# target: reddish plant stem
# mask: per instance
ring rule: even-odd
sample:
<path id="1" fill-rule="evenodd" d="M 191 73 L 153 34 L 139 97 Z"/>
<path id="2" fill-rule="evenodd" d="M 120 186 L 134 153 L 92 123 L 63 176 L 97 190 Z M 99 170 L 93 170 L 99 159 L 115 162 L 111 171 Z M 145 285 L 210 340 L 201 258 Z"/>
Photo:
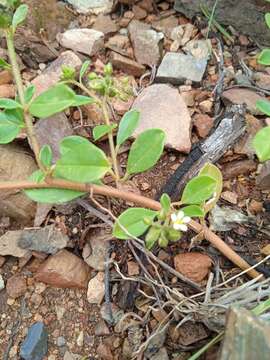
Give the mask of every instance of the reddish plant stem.
<path id="1" fill-rule="evenodd" d="M 74 190 L 112 197 L 135 203 L 137 205 L 155 210 L 160 210 L 161 207 L 159 202 L 137 194 L 117 189 L 112 187 L 100 185 L 78 183 L 59 179 L 48 179 L 48 183 L 37 183 L 30 181 L 26 181 L 8 182 L 0 183 L 0 191 L 17 189 L 19 190 L 23 189 L 46 188 L 58 188 Z M 219 237 L 208 228 L 200 224 L 193 220 L 192 219 L 188 226 L 197 233 L 204 231 L 205 238 L 225 256 L 242 270 L 247 270 L 251 266 L 235 252 Z M 250 269 L 247 273 L 250 277 L 255 278 L 261 275 L 254 269 Z"/>

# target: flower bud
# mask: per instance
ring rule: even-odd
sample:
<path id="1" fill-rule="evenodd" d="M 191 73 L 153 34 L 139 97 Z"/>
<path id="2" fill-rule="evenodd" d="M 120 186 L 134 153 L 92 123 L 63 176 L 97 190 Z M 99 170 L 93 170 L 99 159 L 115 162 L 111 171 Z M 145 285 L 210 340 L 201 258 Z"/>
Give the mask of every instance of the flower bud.
<path id="1" fill-rule="evenodd" d="M 160 235 L 161 231 L 161 229 L 155 226 L 152 226 L 149 230 L 145 238 L 145 241 L 147 249 L 151 249 L 154 245 L 158 239 Z"/>
<path id="2" fill-rule="evenodd" d="M 112 64 L 110 63 L 109 63 L 105 65 L 104 68 L 104 74 L 107 76 L 111 76 L 113 72 Z"/>

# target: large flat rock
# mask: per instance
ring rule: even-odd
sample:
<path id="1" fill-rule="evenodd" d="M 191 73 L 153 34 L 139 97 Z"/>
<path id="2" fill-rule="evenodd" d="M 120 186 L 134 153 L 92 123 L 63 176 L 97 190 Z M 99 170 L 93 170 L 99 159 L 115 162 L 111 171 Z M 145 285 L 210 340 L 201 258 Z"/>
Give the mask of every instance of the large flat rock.
<path id="1" fill-rule="evenodd" d="M 190 132 L 191 126 L 191 118 L 185 103 L 177 89 L 175 89 L 165 84 L 155 84 L 143 90 L 134 102 L 132 108 L 137 109 L 140 113 L 140 120 L 139 125 L 134 134 L 135 137 L 145 130 L 152 128 L 159 128 L 165 131 L 166 137 L 166 146 L 173 149 L 183 152 L 188 153 L 191 148 Z"/>

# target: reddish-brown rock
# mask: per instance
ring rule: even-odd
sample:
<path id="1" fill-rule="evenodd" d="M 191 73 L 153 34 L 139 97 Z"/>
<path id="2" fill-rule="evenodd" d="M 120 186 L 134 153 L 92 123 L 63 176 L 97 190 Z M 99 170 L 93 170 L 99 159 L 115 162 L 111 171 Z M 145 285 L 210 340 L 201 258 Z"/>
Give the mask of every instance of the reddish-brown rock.
<path id="1" fill-rule="evenodd" d="M 211 130 L 213 126 L 214 122 L 213 118 L 205 114 L 196 114 L 194 118 L 194 126 L 198 134 L 201 138 L 205 138 L 209 133 Z"/>
<path id="2" fill-rule="evenodd" d="M 91 269 L 87 264 L 78 257 L 66 250 L 61 250 L 56 254 L 48 258 L 41 266 L 38 270 L 35 276 L 37 280 L 45 283 L 55 287 L 64 288 L 87 288 L 88 283 L 90 276 Z"/>
<path id="3" fill-rule="evenodd" d="M 260 100 L 264 98 L 256 93 L 256 92 L 249 89 L 239 88 L 231 88 L 231 89 L 224 91 L 222 95 L 223 100 L 225 103 L 236 104 L 245 104 L 247 105 L 247 109 L 254 115 L 261 114 L 259 110 L 256 107 L 256 103 L 259 99 Z"/>
<path id="4" fill-rule="evenodd" d="M 207 276 L 212 265 L 212 261 L 210 257 L 204 254 L 198 253 L 184 253 L 174 256 L 174 265 L 176 270 L 191 280 L 199 283 Z"/>
<path id="5" fill-rule="evenodd" d="M 142 75 L 145 71 L 145 67 L 142 65 L 128 58 L 116 53 L 112 53 L 111 58 L 111 62 L 114 68 L 121 70 L 126 73 L 133 76 L 138 77 Z"/>
<path id="6" fill-rule="evenodd" d="M 238 161 L 233 161 L 228 163 L 223 166 L 223 175 L 224 179 L 229 179 L 234 178 L 240 175 L 243 175 L 251 173 L 251 172 L 256 170 L 257 166 L 256 162 L 252 160 L 236 160 Z"/>
<path id="7" fill-rule="evenodd" d="M 0 72 L 0 85 L 3 85 L 12 83 L 13 77 L 12 78 L 12 74 L 11 72 L 7 70 L 4 70 Z"/>
<path id="8" fill-rule="evenodd" d="M 17 298 L 23 295 L 24 295 L 27 290 L 27 286 L 26 281 L 22 275 L 15 275 L 13 276 L 7 280 L 6 289 L 9 296 L 13 298 Z"/>
<path id="9" fill-rule="evenodd" d="M 15 90 L 15 86 L 11 84 L 3 84 L 5 85 L 0 85 L 0 98 L 14 98 L 15 96 L 16 91 Z"/>

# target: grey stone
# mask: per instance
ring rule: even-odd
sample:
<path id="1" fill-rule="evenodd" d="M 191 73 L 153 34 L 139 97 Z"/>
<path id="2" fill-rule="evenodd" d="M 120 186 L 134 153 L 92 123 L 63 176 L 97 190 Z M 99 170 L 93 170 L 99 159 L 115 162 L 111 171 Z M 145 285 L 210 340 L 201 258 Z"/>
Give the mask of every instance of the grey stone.
<path id="1" fill-rule="evenodd" d="M 129 29 L 130 38 L 134 49 L 134 54 L 136 59 L 140 64 L 152 66 L 153 65 L 158 65 L 160 62 L 162 51 L 162 43 L 161 41 L 164 37 L 163 33 L 159 32 L 159 33 L 152 29 L 149 29 L 148 25 L 145 25 L 137 20 L 133 20 L 129 25 L 128 29 Z"/>
<path id="2" fill-rule="evenodd" d="M 197 59 L 208 59 L 209 56 L 211 51 L 211 41 L 209 40 L 201 40 L 193 39 L 187 43 L 183 49 L 187 54 L 191 55 Z"/>
<path id="3" fill-rule="evenodd" d="M 4 256 L 9 255 L 16 257 L 22 258 L 25 257 L 29 254 L 29 250 L 25 249 L 22 249 L 18 244 L 22 231 L 18 230 L 19 231 L 9 231 L 4 234 L 4 235 L 0 237 L 0 255 Z"/>
<path id="4" fill-rule="evenodd" d="M 54 254 L 58 251 L 66 247 L 69 240 L 68 236 L 64 234 L 53 225 L 49 225 L 42 228 L 36 229 L 27 229 L 22 231 L 18 240 L 18 244 L 20 248 L 27 250 L 42 252 L 49 254 Z"/>
<path id="5" fill-rule="evenodd" d="M 46 356 L 48 349 L 48 335 L 47 331 L 43 322 L 36 322 L 29 328 L 27 336 L 23 342 L 20 349 L 20 357 L 25 360 L 42 360 Z"/>
<path id="6" fill-rule="evenodd" d="M 139 125 L 135 131 L 133 136 L 137 137 L 142 132 L 151 128 L 160 128 L 165 132 L 166 138 L 166 146 L 173 149 L 187 153 L 191 150 L 191 141 L 190 137 L 191 127 L 191 118 L 186 105 L 178 90 L 165 84 L 154 84 L 144 89 L 134 102 L 132 108 L 137 109 L 140 113 L 140 120 Z"/>
<path id="7" fill-rule="evenodd" d="M 162 347 L 155 355 L 151 357 L 151 360 L 169 360 L 168 354 L 166 348 L 164 347 Z"/>
<path id="8" fill-rule="evenodd" d="M 4 289 L 5 287 L 4 279 L 3 278 L 1 274 L 0 275 L 0 291 Z"/>
<path id="9" fill-rule="evenodd" d="M 266 12 L 270 12 L 270 4 L 263 0 L 228 0 L 226 1 L 219 1 L 215 10 L 215 20 L 220 23 L 226 25 L 231 25 L 237 30 L 254 38 L 258 42 L 269 47 L 270 39 L 270 33 L 265 22 L 264 16 Z M 195 16 L 201 13 L 201 2 L 197 0 L 175 0 L 175 9 L 191 19 Z M 211 11 L 217 0 L 204 0 L 203 4 Z"/>
<path id="10" fill-rule="evenodd" d="M 81 68 L 82 62 L 78 56 L 72 51 L 69 50 L 64 52 L 54 61 L 39 75 L 31 83 L 36 86 L 35 96 L 37 96 L 51 87 L 57 84 L 60 79 L 62 72 L 62 66 L 68 66 L 72 67 L 76 69 Z"/>
<path id="11" fill-rule="evenodd" d="M 162 331 L 157 333 L 153 336 L 149 342 L 144 354 L 147 360 L 148 359 L 153 359 L 153 356 L 157 355 L 158 352 L 160 348 L 162 348 L 166 338 L 166 329 Z M 158 359 L 163 360 L 163 358 L 156 358 Z"/>
<path id="12" fill-rule="evenodd" d="M 90 56 L 97 54 L 100 49 L 104 46 L 104 35 L 102 32 L 92 29 L 83 28 L 81 29 L 72 29 L 68 30 L 61 34 L 57 34 L 57 39 L 61 46 Z"/>
<path id="13" fill-rule="evenodd" d="M 67 0 L 68 4 L 69 3 L 80 13 L 86 14 L 91 13 L 95 14 L 104 13 L 109 13 L 112 8 L 113 4 L 113 0 Z"/>
<path id="14" fill-rule="evenodd" d="M 59 336 L 56 341 L 57 346 L 60 347 L 64 346 L 66 345 L 66 341 L 64 337 L 63 336 Z"/>
<path id="15" fill-rule="evenodd" d="M 53 155 L 53 164 L 60 156 L 60 152 L 59 147 L 60 143 L 64 138 L 73 134 L 73 130 L 71 126 L 67 117 L 64 112 L 62 112 L 52 116 L 48 118 L 43 119 L 35 124 L 35 131 L 40 148 L 44 145 L 50 145 Z"/>
<path id="16" fill-rule="evenodd" d="M 207 63 L 207 59 L 197 59 L 190 55 L 186 55 L 178 53 L 168 52 L 164 57 L 161 64 L 158 69 L 156 77 L 156 81 L 162 83 L 170 83 L 175 85 L 179 85 L 183 84 L 186 80 L 190 80 L 197 83 L 201 82 L 206 69 Z"/>
<path id="17" fill-rule="evenodd" d="M 85 262 L 92 268 L 99 271 L 104 271 L 105 269 L 106 254 L 108 249 L 108 245 L 109 245 L 104 236 L 104 239 L 100 238 L 96 238 L 96 240 L 93 236 L 93 238 L 91 238 L 90 242 L 85 245 L 83 249 L 83 253 L 82 254 Z"/>

